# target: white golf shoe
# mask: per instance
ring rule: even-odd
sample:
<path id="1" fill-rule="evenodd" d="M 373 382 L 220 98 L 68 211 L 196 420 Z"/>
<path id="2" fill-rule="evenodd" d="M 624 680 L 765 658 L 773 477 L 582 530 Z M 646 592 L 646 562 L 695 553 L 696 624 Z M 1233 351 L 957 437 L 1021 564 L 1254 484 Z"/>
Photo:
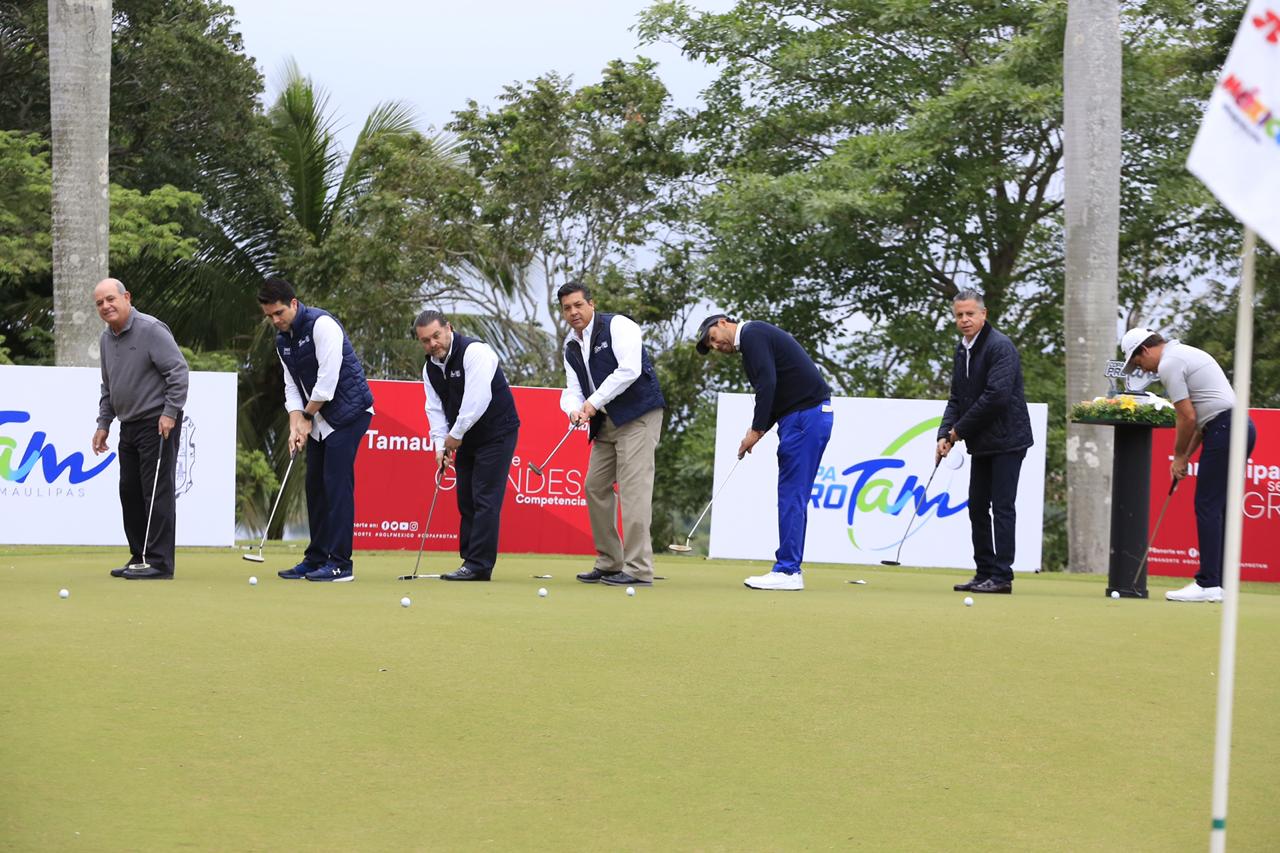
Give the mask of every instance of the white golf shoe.
<path id="1" fill-rule="evenodd" d="M 803 576 L 799 573 L 793 574 L 772 571 L 762 575 L 745 578 L 744 585 L 750 588 L 764 590 L 804 590 Z"/>
<path id="2" fill-rule="evenodd" d="M 1217 603 L 1223 601 L 1223 590 L 1221 586 L 1205 588 L 1193 581 L 1185 587 L 1167 592 L 1165 600 L 1181 602 L 1210 602 Z"/>

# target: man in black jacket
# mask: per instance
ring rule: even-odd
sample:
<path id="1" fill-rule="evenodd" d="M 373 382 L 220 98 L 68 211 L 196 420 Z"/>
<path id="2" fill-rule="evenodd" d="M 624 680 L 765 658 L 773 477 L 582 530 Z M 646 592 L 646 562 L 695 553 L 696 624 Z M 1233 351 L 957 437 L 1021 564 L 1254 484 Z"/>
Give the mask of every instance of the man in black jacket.
<path id="1" fill-rule="evenodd" d="M 963 289 L 953 298 L 953 313 L 962 338 L 956 348 L 950 394 L 938 434 L 935 463 L 948 454 L 955 443 L 963 440 L 972 458 L 968 499 L 976 568 L 974 579 L 954 586 L 955 591 L 1008 594 L 1012 591 L 1017 488 L 1023 457 L 1033 442 L 1019 355 L 1010 339 L 986 322 L 987 312 L 981 292 Z"/>

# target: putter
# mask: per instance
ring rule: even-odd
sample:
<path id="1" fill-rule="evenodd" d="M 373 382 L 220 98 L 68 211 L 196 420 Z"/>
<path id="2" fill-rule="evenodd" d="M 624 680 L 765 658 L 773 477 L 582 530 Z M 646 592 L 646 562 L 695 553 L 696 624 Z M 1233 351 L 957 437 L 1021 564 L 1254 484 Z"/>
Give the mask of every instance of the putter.
<path id="1" fill-rule="evenodd" d="M 910 532 L 911 527 L 918 513 L 920 505 L 923 501 L 913 501 L 914 509 L 906 530 L 899 544 L 894 560 L 882 560 L 880 564 L 888 566 L 900 566 L 900 558 L 903 545 Z M 924 488 L 924 494 L 926 498 L 930 486 L 940 466 L 941 461 L 943 457 L 939 457 L 931 474 Z"/>
<path id="2" fill-rule="evenodd" d="M 726 478 L 715 492 L 691 529 L 684 544 L 673 543 L 668 546 L 669 550 L 679 553 L 687 553 L 693 550 L 690 544 L 693 535 L 711 507 L 715 499 L 731 479 L 742 459 L 740 457 L 732 467 Z"/>
<path id="3" fill-rule="evenodd" d="M 268 521 L 258 548 L 257 554 L 242 554 L 242 560 L 258 563 L 265 562 L 263 551 L 270 527 L 284 491 L 293 464 L 297 455 L 296 449 L 291 454 L 285 474 L 282 479 L 279 492 L 269 515 Z"/>
<path id="4" fill-rule="evenodd" d="M 160 448 L 157 460 L 155 476 L 153 482 L 153 487 L 144 536 L 144 541 L 142 551 L 142 561 L 137 564 L 131 564 L 128 568 L 138 568 L 143 569 L 151 567 L 146 558 L 146 549 L 154 506 L 155 495 L 157 488 L 163 454 L 164 440 L 162 439 L 160 443 Z"/>
<path id="5" fill-rule="evenodd" d="M 442 574 L 419 574 L 418 571 L 438 496 L 440 492 L 440 487 L 444 468 L 438 466 L 435 477 L 435 487 L 426 522 L 424 526 L 413 574 L 399 576 L 397 580 L 432 579 L 440 579 Z"/>
<path id="6" fill-rule="evenodd" d="M 529 469 L 539 476 L 543 476 L 543 471 L 560 448 L 567 440 L 578 428 L 577 424 L 572 424 L 541 465 L 535 465 L 529 462 Z"/>
<path id="7" fill-rule="evenodd" d="M 1149 539 L 1148 543 L 1131 584 L 1131 590 L 1136 592 L 1138 581 L 1144 571 L 1150 551 L 1178 483 L 1178 479 L 1172 479 L 1170 488 Z"/>

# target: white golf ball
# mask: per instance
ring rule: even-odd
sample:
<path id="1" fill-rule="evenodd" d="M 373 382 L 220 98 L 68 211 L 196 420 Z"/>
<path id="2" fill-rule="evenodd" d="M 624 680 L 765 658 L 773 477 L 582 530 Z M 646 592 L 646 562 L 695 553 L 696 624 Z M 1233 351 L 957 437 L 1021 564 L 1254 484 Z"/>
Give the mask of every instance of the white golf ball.
<path id="1" fill-rule="evenodd" d="M 407 596 L 402 598 L 400 601 L 401 606 L 406 608 L 411 605 L 411 599 Z"/>
<path id="2" fill-rule="evenodd" d="M 69 590 L 64 588 L 59 591 L 59 597 L 62 599 L 67 599 L 69 596 Z"/>
<path id="3" fill-rule="evenodd" d="M 258 580 L 255 576 L 251 576 L 249 579 L 249 584 L 252 585 L 257 585 L 258 581 Z"/>
<path id="4" fill-rule="evenodd" d="M 627 587 L 626 592 L 627 596 L 635 596 L 636 592 L 634 587 Z"/>
<path id="5" fill-rule="evenodd" d="M 974 600 L 972 597 L 966 596 L 963 601 L 965 606 L 970 607 L 974 605 Z"/>
<path id="6" fill-rule="evenodd" d="M 1120 593 L 1114 589 L 1110 594 L 1111 599 L 1120 599 Z"/>
<path id="7" fill-rule="evenodd" d="M 547 588 L 543 587 L 538 589 L 538 593 L 539 597 L 546 597 L 548 594 Z"/>

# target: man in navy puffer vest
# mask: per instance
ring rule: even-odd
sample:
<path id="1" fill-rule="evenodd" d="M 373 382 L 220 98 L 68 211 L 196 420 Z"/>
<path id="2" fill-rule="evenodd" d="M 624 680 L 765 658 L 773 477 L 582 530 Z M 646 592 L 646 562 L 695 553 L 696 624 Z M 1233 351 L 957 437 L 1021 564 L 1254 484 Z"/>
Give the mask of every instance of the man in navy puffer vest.
<path id="1" fill-rule="evenodd" d="M 455 332 L 443 313 L 426 309 L 415 319 L 415 334 L 429 356 L 423 369 L 426 410 L 440 470 L 452 459 L 457 473 L 456 497 L 460 515 L 459 549 L 463 564 L 455 571 L 441 576 L 447 581 L 489 581 L 497 559 L 500 516 L 518 434 L 519 421 L 512 393 L 501 369 L 498 356 L 489 345 Z"/>
<path id="2" fill-rule="evenodd" d="M 561 398 L 561 408 L 574 424 L 588 423 L 592 448 L 584 490 L 597 557 L 591 571 L 576 575 L 581 582 L 625 586 L 652 585 L 653 555 L 650 535 L 656 447 L 660 437 L 665 403 L 652 362 L 644 348 L 640 326 L 625 316 L 596 312 L 588 287 L 572 281 L 557 290 L 562 314 L 571 328 L 563 349 L 567 384 Z M 622 511 L 622 535 L 620 539 L 616 521 L 618 501 Z"/>
<path id="3" fill-rule="evenodd" d="M 306 490 L 310 539 L 302 563 L 278 573 L 281 578 L 334 582 L 353 581 L 352 545 L 355 508 L 354 495 L 354 460 L 371 421 L 373 398 L 359 359 L 341 325 L 328 312 L 299 303 L 291 284 L 281 277 L 267 278 L 257 297 L 264 313 L 277 330 L 276 349 L 284 370 L 284 394 L 290 421 L 289 448 L 292 454 L 306 446 Z"/>

